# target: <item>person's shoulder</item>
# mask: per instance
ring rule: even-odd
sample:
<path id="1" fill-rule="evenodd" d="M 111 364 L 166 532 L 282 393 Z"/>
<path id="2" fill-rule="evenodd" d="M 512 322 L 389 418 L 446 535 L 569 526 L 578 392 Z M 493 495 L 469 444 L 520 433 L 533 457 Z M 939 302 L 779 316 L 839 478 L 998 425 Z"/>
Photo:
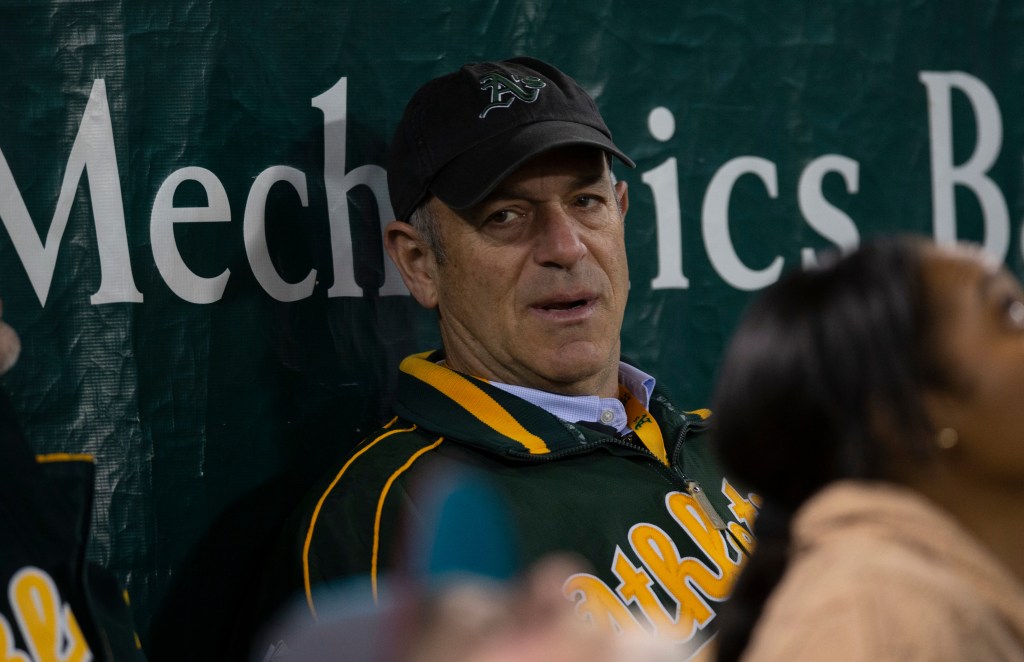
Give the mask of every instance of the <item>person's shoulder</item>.
<path id="1" fill-rule="evenodd" d="M 688 443 L 684 448 L 689 452 L 697 451 L 704 452 L 708 441 L 707 433 L 710 429 L 714 413 L 710 409 L 700 406 L 682 406 L 671 398 L 665 391 L 658 387 L 652 395 L 649 407 L 650 412 L 662 427 L 663 434 L 668 437 L 666 441 L 682 436 Z"/>
<path id="2" fill-rule="evenodd" d="M 971 601 L 940 591 L 920 590 L 924 585 L 887 573 L 867 577 L 849 574 L 843 582 L 826 581 L 811 591 L 780 591 L 772 596 L 756 629 L 744 659 L 750 662 L 785 659 L 793 661 L 826 659 L 843 662 L 867 662 L 882 659 L 1005 659 L 978 654 L 984 650 L 1005 649 L 1009 637 L 1003 622 L 992 618 L 990 610 L 966 607 Z"/>
<path id="3" fill-rule="evenodd" d="M 879 539 L 872 541 L 850 539 L 798 557 L 771 596 L 752 640 L 749 660 L 788 659 L 872 660 L 893 657 L 893 651 L 904 651 L 912 659 L 958 659 L 949 653 L 971 647 L 969 632 L 979 633 L 988 629 L 986 610 L 954 573 L 922 558 L 911 548 Z"/>
<path id="4" fill-rule="evenodd" d="M 404 511 L 412 502 L 410 485 L 418 484 L 437 460 L 431 452 L 439 446 L 442 439 L 400 418 L 395 418 L 367 436 L 357 445 L 337 459 L 308 491 L 289 521 L 289 546 L 298 553 L 302 568 L 303 583 L 308 594 L 312 585 L 321 581 L 370 572 L 379 551 L 382 556 L 391 548 L 402 521 Z"/>
<path id="5" fill-rule="evenodd" d="M 440 445 L 441 437 L 399 417 L 395 417 L 363 438 L 358 444 L 347 451 L 339 454 L 333 461 L 324 465 L 319 478 L 307 494 L 306 503 L 307 507 L 325 495 L 336 497 L 351 494 L 366 494 L 365 490 L 372 488 L 380 490 L 384 482 L 410 467 L 410 463 L 421 458 Z"/>

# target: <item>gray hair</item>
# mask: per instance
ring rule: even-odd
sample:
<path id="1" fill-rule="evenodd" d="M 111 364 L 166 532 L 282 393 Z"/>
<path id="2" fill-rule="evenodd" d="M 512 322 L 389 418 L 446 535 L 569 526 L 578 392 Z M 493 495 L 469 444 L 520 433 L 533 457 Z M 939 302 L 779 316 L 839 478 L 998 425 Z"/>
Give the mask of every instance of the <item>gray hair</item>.
<path id="1" fill-rule="evenodd" d="M 442 266 L 446 261 L 446 253 L 440 238 L 440 220 L 436 211 L 431 207 L 430 200 L 434 198 L 429 198 L 414 209 L 408 220 L 409 224 L 414 228 L 433 253 L 437 264 Z"/>

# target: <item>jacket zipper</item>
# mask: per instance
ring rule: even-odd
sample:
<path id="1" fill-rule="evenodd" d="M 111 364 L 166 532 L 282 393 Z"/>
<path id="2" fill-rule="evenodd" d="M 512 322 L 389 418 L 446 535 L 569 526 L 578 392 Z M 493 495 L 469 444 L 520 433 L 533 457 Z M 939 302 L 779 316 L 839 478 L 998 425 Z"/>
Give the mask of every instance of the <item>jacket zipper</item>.
<path id="1" fill-rule="evenodd" d="M 679 460 L 685 439 L 691 426 L 685 417 L 677 435 L 672 458 L 671 467 L 667 467 L 652 453 L 641 445 L 629 443 L 617 437 L 607 436 L 602 443 L 609 443 L 627 448 L 654 461 L 660 469 L 666 471 L 673 480 L 681 480 L 688 494 L 693 497 L 699 508 L 716 529 L 726 534 L 749 556 L 750 552 L 747 545 L 737 539 L 724 520 L 711 503 L 703 488 L 697 480 L 689 478 L 679 467 Z M 536 461 L 550 461 L 573 455 L 579 454 L 593 450 L 595 444 L 589 444 L 541 456 L 512 450 L 507 453 L 511 456 Z"/>
<path id="2" fill-rule="evenodd" d="M 711 503 L 705 492 L 697 480 L 688 477 L 679 469 L 680 465 L 679 461 L 685 439 L 690 427 L 689 421 L 685 418 L 677 436 L 672 459 L 672 467 L 685 484 L 688 492 L 694 499 L 707 518 L 718 531 L 728 530 L 725 522 Z"/>
<path id="3" fill-rule="evenodd" d="M 688 479 L 686 483 L 689 493 L 694 499 L 717 530 L 723 531 L 727 529 L 727 525 L 714 508 L 701 486 L 696 480 Z"/>
<path id="4" fill-rule="evenodd" d="M 679 469 L 679 459 L 684 441 L 690 426 L 685 417 L 677 435 L 673 453 L 671 468 L 666 466 L 652 453 L 640 444 L 630 443 L 621 438 L 609 436 L 605 437 L 603 443 L 609 443 L 627 448 L 653 460 L 663 470 L 668 470 L 673 479 L 681 481 L 689 495 L 693 497 L 705 516 L 717 530 L 727 530 L 727 526 L 723 519 L 714 508 L 698 481 L 688 477 Z M 592 450 L 595 445 L 586 445 L 541 456 L 512 451 L 508 454 L 518 457 L 526 457 L 535 461 L 550 461 Z"/>

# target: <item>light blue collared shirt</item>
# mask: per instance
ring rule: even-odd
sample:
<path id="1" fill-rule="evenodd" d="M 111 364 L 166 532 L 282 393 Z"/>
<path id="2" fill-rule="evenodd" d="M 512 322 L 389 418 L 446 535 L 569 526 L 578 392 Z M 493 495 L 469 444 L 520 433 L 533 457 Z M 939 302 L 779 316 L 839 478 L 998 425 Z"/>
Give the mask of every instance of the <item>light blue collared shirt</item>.
<path id="1" fill-rule="evenodd" d="M 524 399 L 561 419 L 571 422 L 594 422 L 609 426 L 623 434 L 629 431 L 628 418 L 624 407 L 618 398 L 604 398 L 594 395 L 573 396 L 557 394 L 531 388 L 493 382 L 489 382 L 493 386 Z M 647 408 L 655 386 L 655 377 L 623 362 L 619 362 L 619 380 L 633 396 L 637 398 Z"/>

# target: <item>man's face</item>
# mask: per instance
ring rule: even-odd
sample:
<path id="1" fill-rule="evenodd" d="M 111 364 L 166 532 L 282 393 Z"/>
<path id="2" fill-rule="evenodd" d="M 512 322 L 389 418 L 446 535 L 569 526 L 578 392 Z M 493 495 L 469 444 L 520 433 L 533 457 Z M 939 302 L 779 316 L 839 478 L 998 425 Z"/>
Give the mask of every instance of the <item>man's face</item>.
<path id="1" fill-rule="evenodd" d="M 439 217 L 439 232 L 447 254 L 443 264 L 433 266 L 441 332 L 450 367 L 482 378 L 569 394 L 616 395 L 621 326 L 629 288 L 623 221 L 628 202 L 625 183 L 612 184 L 605 153 L 595 148 L 571 147 L 554 150 L 537 156 L 504 180 L 486 200 L 457 213 L 435 199 L 429 202 Z"/>

